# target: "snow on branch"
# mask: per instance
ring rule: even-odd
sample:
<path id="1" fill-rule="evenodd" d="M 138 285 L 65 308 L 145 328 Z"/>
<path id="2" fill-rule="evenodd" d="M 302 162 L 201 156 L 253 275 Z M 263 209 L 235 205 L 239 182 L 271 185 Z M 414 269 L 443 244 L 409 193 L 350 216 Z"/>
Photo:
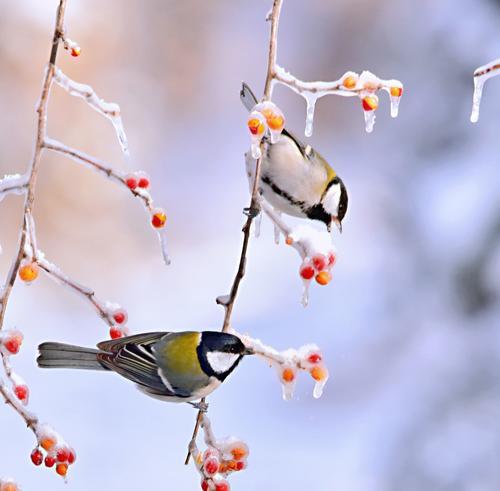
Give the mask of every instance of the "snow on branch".
<path id="1" fill-rule="evenodd" d="M 474 77 L 473 79 L 474 83 L 473 102 L 470 120 L 473 123 L 477 123 L 479 119 L 480 107 L 484 85 L 487 80 L 500 74 L 500 58 L 498 58 L 485 65 L 478 68 L 474 71 Z"/>
<path id="2" fill-rule="evenodd" d="M 93 88 L 89 85 L 76 82 L 71 79 L 62 72 L 59 68 L 55 68 L 54 77 L 54 81 L 71 95 L 83 98 L 94 110 L 103 115 L 110 120 L 115 130 L 121 147 L 124 154 L 128 157 L 129 153 L 128 148 L 128 141 L 124 129 L 119 105 L 115 103 L 106 102 L 97 95 Z"/>
<path id="3" fill-rule="evenodd" d="M 25 193 L 27 189 L 29 177 L 28 175 L 13 174 L 15 175 L 5 175 L 0 181 L 0 203 L 7 194 L 16 194 L 21 195 Z"/>

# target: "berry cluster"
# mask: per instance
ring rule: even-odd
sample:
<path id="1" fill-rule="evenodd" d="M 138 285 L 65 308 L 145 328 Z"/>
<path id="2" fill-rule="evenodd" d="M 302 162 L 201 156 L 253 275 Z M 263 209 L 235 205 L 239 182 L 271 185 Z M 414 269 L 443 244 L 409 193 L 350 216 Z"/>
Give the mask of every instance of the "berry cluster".
<path id="1" fill-rule="evenodd" d="M 202 475 L 201 487 L 203 491 L 213 490 L 218 491 L 230 491 L 230 486 L 226 478 L 233 472 L 237 472 L 246 469 L 249 452 L 248 446 L 243 442 L 233 437 L 225 440 L 214 442 L 207 449 L 203 454 L 199 453 L 196 457 L 196 462 Z"/>
<path id="2" fill-rule="evenodd" d="M 134 190 L 138 188 L 143 189 L 149 189 L 150 185 L 150 178 L 145 172 L 141 171 L 137 171 L 129 174 L 125 177 L 125 182 L 129 189 Z"/>
<path id="3" fill-rule="evenodd" d="M 109 320 L 112 324 L 109 331 L 110 337 L 113 339 L 117 339 L 128 335 L 129 331 L 126 325 L 128 318 L 127 311 L 123 308 L 116 304 L 111 304 L 109 303 L 106 305 L 107 309 L 107 315 Z"/>
<path id="4" fill-rule="evenodd" d="M 285 119 L 281 110 L 271 101 L 265 101 L 258 104 L 254 107 L 247 120 L 247 125 L 251 138 L 252 145 L 251 148 L 253 158 L 260 158 L 260 142 L 265 135 L 269 134 L 272 143 L 277 142 L 285 124 Z"/>
<path id="5" fill-rule="evenodd" d="M 8 478 L 6 479 L 0 479 L 0 491 L 20 491 L 20 489 L 13 479 Z"/>
<path id="6" fill-rule="evenodd" d="M 300 275 L 305 282 L 309 282 L 314 278 L 319 285 L 325 286 L 330 282 L 332 277 L 330 271 L 336 262 L 336 255 L 334 251 L 331 251 L 326 255 L 319 253 L 311 257 L 306 257 L 303 261 L 299 271 Z"/>
<path id="7" fill-rule="evenodd" d="M 49 428 L 43 428 L 38 437 L 38 445 L 31 453 L 31 460 L 34 465 L 39 466 L 43 463 L 48 468 L 54 468 L 57 474 L 65 478 L 67 474 L 69 466 L 75 462 L 76 458 L 76 454 L 74 450 L 65 443 L 59 435 Z"/>
<path id="8" fill-rule="evenodd" d="M 380 90 L 384 90 L 389 93 L 391 104 L 391 117 L 397 116 L 400 99 L 403 94 L 403 87 L 400 81 L 395 80 L 383 81 L 368 71 L 363 71 L 360 76 L 354 72 L 346 72 L 341 79 L 341 86 L 344 90 L 356 92 L 361 101 L 365 116 L 366 128 L 368 132 L 372 132 L 375 119 L 374 111 L 378 108 L 379 103 L 379 99 L 376 92 Z"/>

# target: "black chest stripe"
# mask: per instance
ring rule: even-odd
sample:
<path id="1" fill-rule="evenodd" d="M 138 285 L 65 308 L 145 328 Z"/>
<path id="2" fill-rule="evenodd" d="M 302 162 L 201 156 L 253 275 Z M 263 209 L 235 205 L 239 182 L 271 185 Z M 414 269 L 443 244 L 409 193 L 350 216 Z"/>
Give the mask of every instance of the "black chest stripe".
<path id="1" fill-rule="evenodd" d="M 274 193 L 280 196 L 294 206 L 301 208 L 306 214 L 307 207 L 304 201 L 297 200 L 277 186 L 268 176 L 263 176 L 261 179 L 263 183 L 264 183 L 270 187 Z"/>

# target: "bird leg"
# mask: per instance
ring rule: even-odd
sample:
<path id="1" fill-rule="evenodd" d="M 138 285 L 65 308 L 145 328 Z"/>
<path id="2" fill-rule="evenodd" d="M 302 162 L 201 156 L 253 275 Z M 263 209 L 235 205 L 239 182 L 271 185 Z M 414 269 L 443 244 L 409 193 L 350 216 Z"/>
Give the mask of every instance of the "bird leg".
<path id="1" fill-rule="evenodd" d="M 200 402 L 188 402 L 192 407 L 198 410 L 203 413 L 206 413 L 208 410 L 209 405 L 208 403 L 203 401 L 198 401 Z"/>
<path id="2" fill-rule="evenodd" d="M 259 205 L 254 205 L 256 206 L 248 207 L 243 209 L 243 213 L 248 217 L 252 218 L 253 219 L 257 217 L 260 214 L 261 210 Z"/>

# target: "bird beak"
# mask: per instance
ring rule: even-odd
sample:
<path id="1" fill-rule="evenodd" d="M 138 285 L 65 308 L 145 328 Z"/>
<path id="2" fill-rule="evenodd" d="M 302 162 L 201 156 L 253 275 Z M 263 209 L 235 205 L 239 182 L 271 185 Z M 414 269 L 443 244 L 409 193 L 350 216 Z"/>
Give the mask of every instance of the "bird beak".
<path id="1" fill-rule="evenodd" d="M 255 354 L 255 353 L 253 349 L 249 347 L 245 347 L 245 349 L 243 353 L 244 356 L 248 355 L 252 355 Z"/>
<path id="2" fill-rule="evenodd" d="M 336 225 L 340 233 L 342 233 L 342 224 L 340 220 L 336 217 L 334 217 L 333 219 L 332 217 L 332 222 Z"/>

